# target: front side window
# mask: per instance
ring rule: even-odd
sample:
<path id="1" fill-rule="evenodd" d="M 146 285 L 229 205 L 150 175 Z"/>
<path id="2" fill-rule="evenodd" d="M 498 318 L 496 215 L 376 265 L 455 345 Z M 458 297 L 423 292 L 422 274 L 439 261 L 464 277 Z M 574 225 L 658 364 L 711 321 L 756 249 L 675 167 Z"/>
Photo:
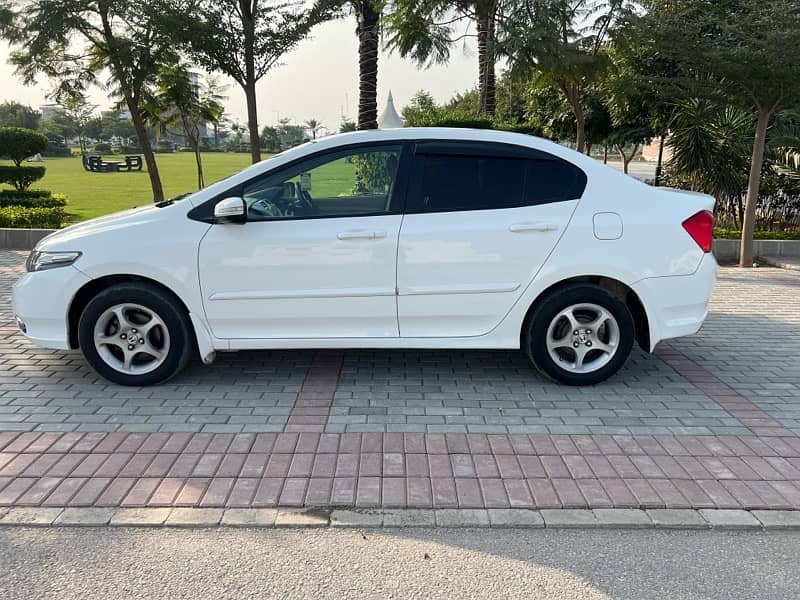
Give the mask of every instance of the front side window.
<path id="1" fill-rule="evenodd" d="M 401 146 L 394 145 L 348 150 L 311 158 L 245 185 L 243 189 L 243 197 L 247 205 L 249 221 L 285 219 L 354 216 L 388 213 L 391 209 L 391 201 L 401 154 Z"/>

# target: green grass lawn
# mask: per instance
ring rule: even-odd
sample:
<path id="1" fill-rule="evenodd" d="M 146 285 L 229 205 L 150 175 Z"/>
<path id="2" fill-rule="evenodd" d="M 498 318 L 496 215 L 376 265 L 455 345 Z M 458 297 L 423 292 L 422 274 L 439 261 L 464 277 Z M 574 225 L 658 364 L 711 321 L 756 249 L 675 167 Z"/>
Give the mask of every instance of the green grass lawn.
<path id="1" fill-rule="evenodd" d="M 46 176 L 31 187 L 65 194 L 68 200 L 67 211 L 69 221 L 78 221 L 145 204 L 153 200 L 149 180 L 146 170 L 140 172 L 100 173 L 87 172 L 82 168 L 80 156 L 69 157 L 45 159 Z M 166 197 L 196 190 L 196 169 L 193 154 L 186 152 L 155 155 Z M 313 169 L 312 195 L 319 197 L 346 195 L 352 192 L 355 179 L 355 166 L 347 160 L 340 159 Z M 249 153 L 204 153 L 203 166 L 207 186 L 250 165 Z"/>
<path id="2" fill-rule="evenodd" d="M 45 158 L 46 176 L 31 187 L 66 194 L 68 218 L 73 221 L 83 220 L 151 202 L 152 195 L 147 171 L 124 173 L 94 173 L 83 170 L 79 155 L 74 157 Z M 193 153 L 179 152 L 170 154 L 157 154 L 156 157 L 166 197 L 196 190 L 196 172 Z M 207 185 L 217 180 L 236 172 L 249 165 L 251 156 L 245 153 L 203 153 L 203 166 Z"/>

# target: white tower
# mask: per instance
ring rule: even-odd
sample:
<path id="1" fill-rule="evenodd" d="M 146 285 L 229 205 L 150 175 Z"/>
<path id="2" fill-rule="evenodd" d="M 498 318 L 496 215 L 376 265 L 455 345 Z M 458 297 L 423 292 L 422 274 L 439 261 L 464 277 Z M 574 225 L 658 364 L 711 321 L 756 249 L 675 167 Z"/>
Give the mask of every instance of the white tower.
<path id="1" fill-rule="evenodd" d="M 378 128 L 381 129 L 403 128 L 404 124 L 402 119 L 395 109 L 392 95 L 390 90 L 388 97 L 386 106 L 379 119 L 378 120 Z"/>

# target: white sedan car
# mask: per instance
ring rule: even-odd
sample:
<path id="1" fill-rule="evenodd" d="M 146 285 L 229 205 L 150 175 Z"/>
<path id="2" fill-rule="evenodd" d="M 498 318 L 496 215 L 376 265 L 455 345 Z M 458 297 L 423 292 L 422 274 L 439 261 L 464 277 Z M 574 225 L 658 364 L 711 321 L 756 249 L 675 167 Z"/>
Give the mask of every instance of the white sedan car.
<path id="1" fill-rule="evenodd" d="M 58 349 L 80 348 L 91 366 L 102 376 L 121 385 L 145 385 L 163 382 L 179 372 L 194 353 L 209 364 L 217 351 L 301 348 L 379 348 L 522 349 L 536 368 L 553 379 L 568 385 L 596 384 L 614 374 L 625 363 L 635 341 L 649 352 L 662 340 L 695 333 L 704 321 L 717 267 L 711 251 L 714 200 L 710 196 L 651 187 L 562 146 L 530 136 L 493 131 L 407 128 L 330 136 L 284 152 L 188 196 L 80 223 L 48 236 L 30 253 L 26 272 L 14 287 L 14 309 L 19 327 L 35 344 Z"/>

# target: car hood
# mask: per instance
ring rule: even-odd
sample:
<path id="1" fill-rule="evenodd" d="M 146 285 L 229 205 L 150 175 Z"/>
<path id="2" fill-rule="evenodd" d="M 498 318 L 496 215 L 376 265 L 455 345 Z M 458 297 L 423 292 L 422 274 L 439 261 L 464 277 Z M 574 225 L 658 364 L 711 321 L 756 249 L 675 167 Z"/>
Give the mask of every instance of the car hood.
<path id="1" fill-rule="evenodd" d="M 121 229 L 126 229 L 143 226 L 166 217 L 174 205 L 160 207 L 154 204 L 130 209 L 114 213 L 75 224 L 55 232 L 42 239 L 36 246 L 36 250 L 81 250 L 81 243 L 88 238 L 111 233 Z"/>

